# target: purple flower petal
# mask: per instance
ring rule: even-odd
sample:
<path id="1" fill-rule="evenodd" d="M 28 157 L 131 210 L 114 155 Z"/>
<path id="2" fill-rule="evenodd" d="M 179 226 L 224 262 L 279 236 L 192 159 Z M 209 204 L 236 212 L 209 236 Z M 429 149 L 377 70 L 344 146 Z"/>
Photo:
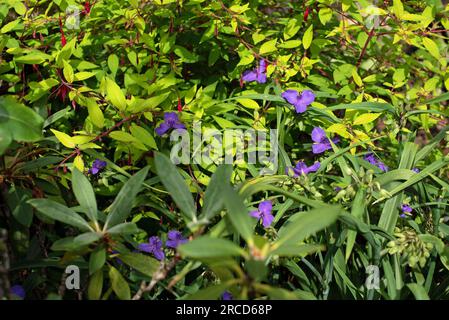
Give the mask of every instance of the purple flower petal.
<path id="1" fill-rule="evenodd" d="M 10 293 L 22 299 L 24 299 L 26 295 L 26 293 L 23 287 L 24 286 L 19 285 L 15 285 L 10 288 Z"/>
<path id="2" fill-rule="evenodd" d="M 315 154 L 319 154 L 325 152 L 327 150 L 332 149 L 332 148 L 329 142 L 324 142 L 326 143 L 317 143 L 312 145 L 312 152 Z"/>
<path id="3" fill-rule="evenodd" d="M 280 95 L 286 100 L 286 101 L 292 105 L 294 105 L 298 103 L 299 95 L 298 91 L 290 89 L 285 91 Z"/>
<path id="4" fill-rule="evenodd" d="M 261 73 L 257 72 L 256 82 L 257 80 L 257 82 L 262 84 L 265 83 L 266 83 L 267 79 L 267 77 L 265 73 Z"/>
<path id="5" fill-rule="evenodd" d="M 261 213 L 264 214 L 270 214 L 272 210 L 272 202 L 268 200 L 267 201 L 263 201 L 260 203 L 258 208 Z"/>
<path id="6" fill-rule="evenodd" d="M 166 112 L 164 115 L 164 121 L 168 123 L 174 123 L 179 122 L 178 114 L 175 112 Z"/>
<path id="7" fill-rule="evenodd" d="M 318 143 L 323 142 L 327 140 L 325 131 L 321 128 L 320 127 L 316 127 L 312 130 L 311 137 L 313 141 Z"/>
<path id="8" fill-rule="evenodd" d="M 232 294 L 228 291 L 225 291 L 222 295 L 222 300 L 232 300 L 233 298 Z"/>
<path id="9" fill-rule="evenodd" d="M 248 214 L 251 214 L 249 215 L 255 218 L 258 218 L 258 220 L 261 216 L 261 212 L 258 210 L 254 210 L 256 211 L 252 211 Z"/>
<path id="10" fill-rule="evenodd" d="M 160 124 L 160 126 L 155 129 L 156 134 L 160 136 L 164 135 L 170 128 L 170 126 L 165 122 L 164 122 Z"/>
<path id="11" fill-rule="evenodd" d="M 165 255 L 162 249 L 157 249 L 159 250 L 154 250 L 153 253 L 154 257 L 158 260 L 160 261 L 165 259 Z"/>
<path id="12" fill-rule="evenodd" d="M 319 169 L 321 165 L 320 162 L 315 162 L 313 165 L 307 168 L 307 173 L 314 172 L 315 172 Z"/>
<path id="13" fill-rule="evenodd" d="M 315 95 L 312 91 L 308 90 L 305 90 L 301 92 L 301 95 L 299 99 L 302 103 L 306 106 L 310 105 L 315 99 Z"/>
<path id="14" fill-rule="evenodd" d="M 242 75 L 242 80 L 244 81 L 251 82 L 256 80 L 257 78 L 257 72 L 252 70 L 246 70 Z"/>
<path id="15" fill-rule="evenodd" d="M 270 213 L 263 213 L 262 216 L 262 223 L 265 228 L 269 227 L 271 224 L 274 218 L 274 216 Z"/>
<path id="16" fill-rule="evenodd" d="M 154 248 L 151 244 L 147 243 L 141 243 L 140 245 L 139 243 L 138 249 L 141 251 L 149 253 L 152 253 Z"/>
<path id="17" fill-rule="evenodd" d="M 297 101 L 294 105 L 295 109 L 297 113 L 304 113 L 307 109 L 307 105 L 301 102 L 302 101 Z"/>
<path id="18" fill-rule="evenodd" d="M 258 71 L 259 73 L 263 73 L 266 72 L 267 66 L 266 61 L 265 59 L 261 59 L 259 63 Z"/>
<path id="19" fill-rule="evenodd" d="M 404 213 L 411 213 L 413 210 L 410 206 L 406 204 L 402 204 L 401 208 Z"/>
<path id="20" fill-rule="evenodd" d="M 186 127 L 183 123 L 179 122 L 177 122 L 173 124 L 173 128 L 176 129 L 186 129 Z"/>

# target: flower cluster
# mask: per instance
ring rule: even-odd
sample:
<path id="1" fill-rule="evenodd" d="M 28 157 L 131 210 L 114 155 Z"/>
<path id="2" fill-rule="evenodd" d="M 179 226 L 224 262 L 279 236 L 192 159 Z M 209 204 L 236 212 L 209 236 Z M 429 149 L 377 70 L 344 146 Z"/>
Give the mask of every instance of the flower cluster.
<path id="1" fill-rule="evenodd" d="M 165 253 L 164 253 L 162 240 L 158 236 L 153 236 L 149 238 L 148 243 L 142 243 L 138 245 L 139 250 L 145 252 L 153 254 L 156 259 L 161 260 L 165 259 Z M 174 230 L 170 230 L 167 235 L 168 239 L 165 245 L 170 248 L 176 249 L 180 245 L 187 242 L 188 240 L 182 236 L 181 232 Z"/>

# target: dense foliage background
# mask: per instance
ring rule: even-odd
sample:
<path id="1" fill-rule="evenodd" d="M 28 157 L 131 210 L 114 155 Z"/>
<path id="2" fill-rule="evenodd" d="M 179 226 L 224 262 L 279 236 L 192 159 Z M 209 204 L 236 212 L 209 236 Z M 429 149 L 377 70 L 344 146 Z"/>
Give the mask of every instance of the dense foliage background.
<path id="1" fill-rule="evenodd" d="M 88 2 L 60 0 L 4 0 L 0 5 L 0 257 L 0 296 L 9 299 L 267 299 L 449 299 L 448 144 L 449 57 L 448 52 L 449 7 L 438 0 L 408 1 L 314 1 L 103 0 Z M 233 166 L 206 163 L 172 164 L 168 157 L 173 144 L 165 131 L 182 127 L 191 132 L 194 121 L 201 121 L 203 129 L 277 129 L 279 157 L 276 175 L 259 175 L 259 166 L 236 160 Z M 80 289 L 67 290 L 65 267 L 76 264 L 81 270 Z M 379 287 L 372 278 L 379 270 Z"/>

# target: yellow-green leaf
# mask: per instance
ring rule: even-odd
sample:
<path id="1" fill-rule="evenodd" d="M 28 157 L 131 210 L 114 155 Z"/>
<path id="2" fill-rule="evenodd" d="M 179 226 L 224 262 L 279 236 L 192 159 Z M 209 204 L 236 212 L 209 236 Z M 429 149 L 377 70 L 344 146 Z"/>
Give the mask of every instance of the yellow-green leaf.
<path id="1" fill-rule="evenodd" d="M 81 156 L 79 155 L 77 155 L 74 160 L 73 164 L 75 168 L 77 168 L 80 172 L 84 172 L 84 168 L 85 168 L 83 160 Z"/>
<path id="2" fill-rule="evenodd" d="M 334 133 L 336 133 L 341 136 L 345 138 L 350 138 L 351 135 L 350 134 L 347 130 L 345 125 L 343 124 L 334 124 L 332 125 L 326 129 L 326 131 Z"/>
<path id="3" fill-rule="evenodd" d="M 103 128 L 104 124 L 104 116 L 102 111 L 96 102 L 92 100 L 88 100 L 87 106 L 90 119 L 94 125 L 98 127 L 99 128 Z"/>
<path id="4" fill-rule="evenodd" d="M 58 140 L 60 142 L 66 147 L 69 148 L 75 148 L 75 143 L 72 137 L 71 137 L 65 133 L 52 129 L 51 130 Z"/>
<path id="5" fill-rule="evenodd" d="M 264 54 L 276 51 L 277 49 L 276 47 L 277 39 L 273 39 L 266 42 L 260 47 L 260 51 L 259 52 L 260 54 Z"/>
<path id="6" fill-rule="evenodd" d="M 307 50 L 310 46 L 313 39 L 313 25 L 310 25 L 308 29 L 305 32 L 302 39 L 303 48 Z"/>
<path id="7" fill-rule="evenodd" d="M 72 66 L 66 61 L 64 59 L 63 64 L 64 65 L 63 72 L 64 78 L 70 83 L 72 83 L 74 80 L 74 74 Z"/>
<path id="8" fill-rule="evenodd" d="M 112 80 L 107 78 L 106 83 L 107 96 L 111 103 L 122 111 L 126 110 L 126 100 L 125 96 L 118 85 Z"/>
<path id="9" fill-rule="evenodd" d="M 424 46 L 429 53 L 438 60 L 440 59 L 440 54 L 439 49 L 437 45 L 432 39 L 428 38 L 423 38 L 422 40 Z"/>
<path id="10" fill-rule="evenodd" d="M 353 121 L 353 125 L 359 125 L 366 124 L 372 122 L 376 119 L 382 114 L 378 113 L 367 113 L 359 116 Z"/>

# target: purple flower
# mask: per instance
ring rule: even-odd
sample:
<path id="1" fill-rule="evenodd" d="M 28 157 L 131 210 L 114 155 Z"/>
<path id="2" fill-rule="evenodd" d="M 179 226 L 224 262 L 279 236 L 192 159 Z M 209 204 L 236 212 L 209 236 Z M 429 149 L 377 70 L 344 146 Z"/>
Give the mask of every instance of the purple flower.
<path id="1" fill-rule="evenodd" d="M 179 245 L 188 242 L 188 240 L 184 237 L 182 236 L 181 232 L 174 230 L 172 230 L 168 232 L 168 239 L 166 242 L 166 246 L 171 248 L 175 248 Z"/>
<path id="2" fill-rule="evenodd" d="M 151 253 L 155 256 L 155 258 L 159 260 L 164 260 L 165 256 L 162 246 L 162 242 L 159 237 L 155 236 L 153 236 L 149 238 L 149 242 L 147 243 L 143 243 L 138 246 L 139 250 L 144 252 Z"/>
<path id="3" fill-rule="evenodd" d="M 413 210 L 410 206 L 406 204 L 402 204 L 401 209 L 403 212 L 404 213 L 411 213 Z"/>
<path id="4" fill-rule="evenodd" d="M 252 211 L 251 210 L 250 215 L 255 218 L 262 219 L 262 223 L 265 228 L 269 227 L 273 221 L 274 217 L 271 212 L 272 212 L 272 202 L 268 200 L 267 201 L 263 201 L 259 204 L 258 209 L 258 210 Z"/>
<path id="5" fill-rule="evenodd" d="M 293 177 L 297 177 L 301 175 L 306 175 L 311 172 L 316 172 L 320 167 L 320 162 L 316 162 L 312 165 L 308 167 L 307 166 L 304 162 L 301 161 L 297 163 L 295 167 L 287 167 L 286 170 L 286 174 Z"/>
<path id="6" fill-rule="evenodd" d="M 249 70 L 245 71 L 242 75 L 242 80 L 245 81 L 249 82 L 256 81 L 259 83 L 265 83 L 267 79 L 266 73 L 266 61 L 262 58 L 259 63 L 259 67 L 253 70 Z"/>
<path id="7" fill-rule="evenodd" d="M 315 96 L 313 92 L 309 90 L 304 90 L 300 95 L 298 91 L 289 89 L 282 93 L 282 97 L 289 103 L 295 107 L 297 113 L 302 113 L 306 111 L 307 106 L 311 104 L 315 99 Z"/>
<path id="8" fill-rule="evenodd" d="M 417 168 L 413 168 L 412 171 L 416 172 L 414 173 L 418 173 L 421 171 Z"/>
<path id="9" fill-rule="evenodd" d="M 156 134 L 160 136 L 164 135 L 168 130 L 173 129 L 184 129 L 186 128 L 184 124 L 179 121 L 178 114 L 175 112 L 166 112 L 164 115 L 164 122 L 161 123 L 155 130 Z"/>
<path id="10" fill-rule="evenodd" d="M 120 258 L 116 257 L 114 258 L 115 260 L 119 265 L 123 265 L 123 262 Z M 114 250 L 111 252 L 113 255 L 119 255 L 120 253 L 118 251 Z"/>
<path id="11" fill-rule="evenodd" d="M 338 192 L 342 190 L 342 188 L 338 186 L 337 186 L 333 189 L 337 192 Z"/>
<path id="12" fill-rule="evenodd" d="M 232 300 L 233 298 L 232 294 L 228 291 L 224 291 L 226 292 L 223 292 L 222 296 L 222 300 Z"/>
<path id="13" fill-rule="evenodd" d="M 402 213 L 400 215 L 401 218 L 405 218 L 407 213 L 411 213 L 413 210 L 410 206 L 406 204 L 402 204 L 401 207 Z"/>
<path id="14" fill-rule="evenodd" d="M 364 160 L 375 166 L 376 166 L 380 169 L 385 172 L 389 170 L 388 166 L 386 166 L 383 162 L 378 160 L 372 153 L 371 153 L 364 155 Z"/>
<path id="15" fill-rule="evenodd" d="M 326 136 L 325 132 L 322 128 L 318 127 L 315 127 L 312 131 L 311 137 L 314 142 L 312 146 L 312 152 L 315 154 L 323 153 L 323 152 L 332 148 L 330 141 Z M 339 139 L 340 138 L 336 137 L 331 141 L 335 144 L 339 142 Z"/>
<path id="16" fill-rule="evenodd" d="M 15 285 L 10 288 L 10 293 L 22 299 L 24 299 L 26 295 L 26 293 L 23 287 L 24 286 L 19 285 Z"/>
<path id="17" fill-rule="evenodd" d="M 99 174 L 97 173 L 105 167 L 106 167 L 107 163 L 98 159 L 97 159 L 93 162 L 92 167 L 92 168 L 88 170 L 88 172 L 94 175 Z"/>

